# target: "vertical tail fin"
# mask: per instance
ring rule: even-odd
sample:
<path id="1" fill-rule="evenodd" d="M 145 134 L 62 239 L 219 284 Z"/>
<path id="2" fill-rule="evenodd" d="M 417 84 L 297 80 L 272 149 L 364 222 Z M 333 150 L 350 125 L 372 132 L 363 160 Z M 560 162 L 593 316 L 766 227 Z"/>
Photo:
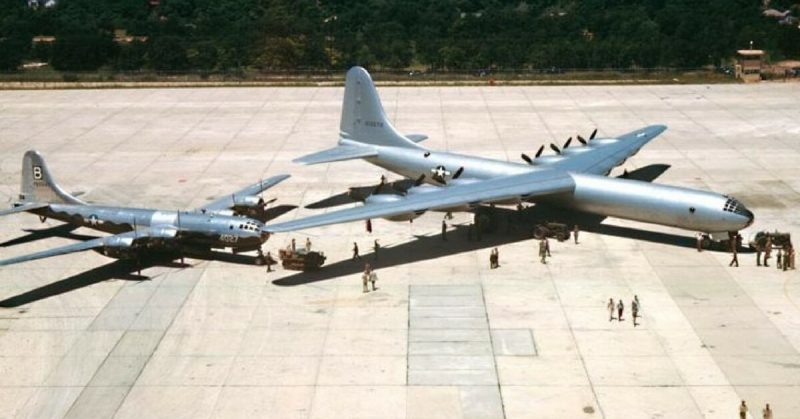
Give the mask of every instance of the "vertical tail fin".
<path id="1" fill-rule="evenodd" d="M 36 203 L 62 203 L 82 205 L 85 203 L 66 192 L 57 184 L 51 175 L 43 158 L 40 153 L 34 150 L 25 152 L 22 163 L 21 187 L 19 199 L 21 203 L 35 202 Z"/>
<path id="2" fill-rule="evenodd" d="M 366 144 L 410 148 L 422 148 L 398 132 L 387 118 L 376 89 L 369 73 L 363 67 L 354 67 L 347 71 L 340 127 L 340 138 Z"/>

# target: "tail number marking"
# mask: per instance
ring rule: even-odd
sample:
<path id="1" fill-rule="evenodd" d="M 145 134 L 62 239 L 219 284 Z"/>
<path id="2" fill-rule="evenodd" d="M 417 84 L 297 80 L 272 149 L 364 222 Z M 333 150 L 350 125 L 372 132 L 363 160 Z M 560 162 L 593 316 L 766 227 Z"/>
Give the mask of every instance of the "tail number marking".
<path id="1" fill-rule="evenodd" d="M 238 236 L 230 234 L 221 234 L 220 237 L 220 241 L 226 243 L 234 243 L 238 242 Z"/>
<path id="2" fill-rule="evenodd" d="M 32 171 L 33 179 L 36 180 L 40 180 L 43 178 L 43 174 L 41 166 L 34 166 L 32 167 Z"/>

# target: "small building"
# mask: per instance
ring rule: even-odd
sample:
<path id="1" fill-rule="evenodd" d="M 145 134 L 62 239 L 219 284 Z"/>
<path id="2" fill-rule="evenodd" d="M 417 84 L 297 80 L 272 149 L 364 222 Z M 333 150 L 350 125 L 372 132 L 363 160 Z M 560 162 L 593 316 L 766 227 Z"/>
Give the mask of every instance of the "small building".
<path id="1" fill-rule="evenodd" d="M 761 74 L 763 66 L 764 54 L 764 50 L 746 49 L 737 51 L 737 60 L 735 69 L 736 77 L 747 83 L 752 82 L 757 82 L 761 80 Z"/>

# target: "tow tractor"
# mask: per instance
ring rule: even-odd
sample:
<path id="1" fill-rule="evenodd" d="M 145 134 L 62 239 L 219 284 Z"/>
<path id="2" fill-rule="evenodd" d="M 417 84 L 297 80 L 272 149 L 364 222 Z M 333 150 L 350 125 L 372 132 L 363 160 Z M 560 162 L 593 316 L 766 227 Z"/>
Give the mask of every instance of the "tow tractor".
<path id="1" fill-rule="evenodd" d="M 554 238 L 561 242 L 569 239 L 571 234 L 570 230 L 567 225 L 568 224 L 553 222 L 545 222 L 534 226 L 534 238 L 540 240 L 546 237 L 549 238 Z"/>
<path id="2" fill-rule="evenodd" d="M 307 251 L 304 249 L 297 249 L 293 251 L 291 248 L 279 250 L 279 257 L 282 263 L 283 268 L 288 270 L 307 271 L 314 271 L 319 269 L 324 264 L 326 257 L 323 252 Z"/>

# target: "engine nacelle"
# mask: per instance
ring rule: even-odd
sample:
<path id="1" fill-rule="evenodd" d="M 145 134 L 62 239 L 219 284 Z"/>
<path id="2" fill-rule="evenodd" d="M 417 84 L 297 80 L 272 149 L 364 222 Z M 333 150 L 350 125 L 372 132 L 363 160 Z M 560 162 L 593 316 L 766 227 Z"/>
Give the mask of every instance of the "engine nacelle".
<path id="1" fill-rule="evenodd" d="M 371 195 L 365 199 L 365 205 L 384 203 L 397 202 L 405 199 L 401 196 L 392 194 L 378 194 L 376 195 Z M 410 221 L 422 215 L 424 211 L 419 212 L 413 212 L 401 214 L 383 218 L 390 221 Z"/>
<path id="2" fill-rule="evenodd" d="M 245 195 L 241 196 L 234 196 L 233 200 L 234 202 L 234 207 L 253 208 L 263 206 L 264 201 L 261 197 L 252 195 Z"/>

